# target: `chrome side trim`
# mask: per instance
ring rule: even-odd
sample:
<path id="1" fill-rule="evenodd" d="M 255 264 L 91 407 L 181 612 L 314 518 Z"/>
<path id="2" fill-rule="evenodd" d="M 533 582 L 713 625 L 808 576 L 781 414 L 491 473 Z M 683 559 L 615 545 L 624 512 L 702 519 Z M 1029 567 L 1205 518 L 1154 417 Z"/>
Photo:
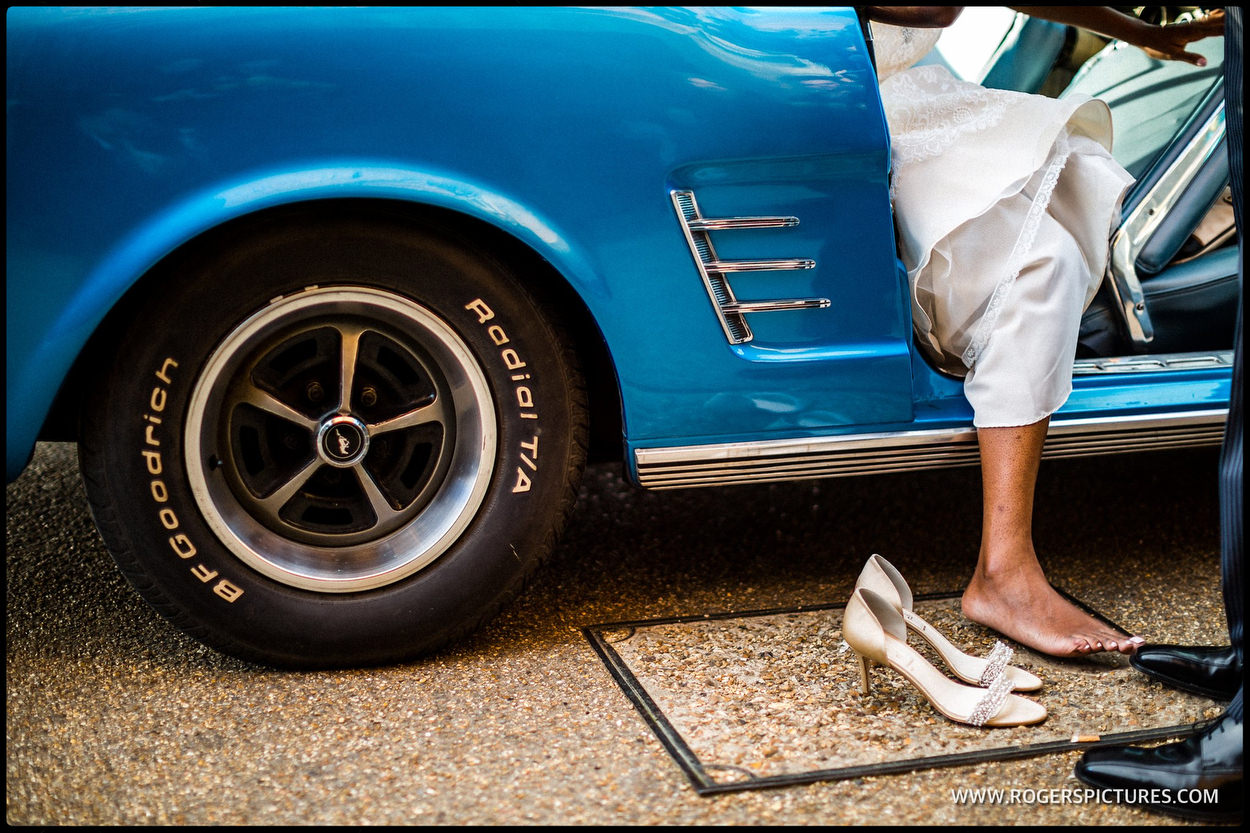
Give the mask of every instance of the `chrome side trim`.
<path id="1" fill-rule="evenodd" d="M 826 308 L 829 304 L 826 299 L 780 299 L 773 301 L 739 302 L 722 307 L 726 313 L 744 314 L 754 312 L 780 311 L 784 310 Z"/>
<path id="2" fill-rule="evenodd" d="M 798 226 L 799 220 L 795 217 L 746 217 L 742 218 L 731 218 L 713 219 L 709 218 L 688 220 L 687 225 L 693 231 L 706 231 L 744 229 L 763 228 L 780 228 Z"/>
<path id="3" fill-rule="evenodd" d="M 1133 344 L 1143 348 L 1154 338 L 1153 327 L 1145 304 L 1144 295 L 1134 262 L 1163 219 L 1180 198 L 1186 188 L 1225 136 L 1224 104 L 1220 103 L 1193 141 L 1168 169 L 1121 225 L 1112 238 L 1107 274 L 1115 305 Z"/>
<path id="4" fill-rule="evenodd" d="M 804 270 L 814 268 L 816 264 L 814 260 L 806 259 L 779 259 L 775 260 L 750 260 L 728 261 L 712 260 L 703 264 L 710 271 L 728 273 L 764 271 Z"/>
<path id="5" fill-rule="evenodd" d="M 727 275 L 745 272 L 803 270 L 815 268 L 815 260 L 802 258 L 724 261 L 718 258 L 708 232 L 768 228 L 785 228 L 799 225 L 796 217 L 761 217 L 705 218 L 701 215 L 693 191 L 675 190 L 669 193 L 681 227 L 699 273 L 729 344 L 739 344 L 751 341 L 754 336 L 744 317 L 748 313 L 827 308 L 832 302 L 825 298 L 793 299 L 768 299 L 752 301 L 738 301 L 728 281 Z"/>
<path id="6" fill-rule="evenodd" d="M 767 482 L 945 468 L 978 464 L 979 452 L 974 427 L 866 434 L 835 437 L 717 444 L 635 450 L 639 482 L 644 488 L 659 490 L 703 486 Z M 1064 458 L 1103 454 L 1219 445 L 1222 440 L 1227 408 L 1154 416 L 1065 420 L 1052 422 L 1043 452 L 1044 458 Z"/>

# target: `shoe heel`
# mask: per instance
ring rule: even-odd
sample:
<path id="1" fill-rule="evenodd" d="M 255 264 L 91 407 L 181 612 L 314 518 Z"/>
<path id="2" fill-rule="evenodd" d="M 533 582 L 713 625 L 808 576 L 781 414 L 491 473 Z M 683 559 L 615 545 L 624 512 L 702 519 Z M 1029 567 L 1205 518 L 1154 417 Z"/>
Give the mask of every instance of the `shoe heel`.
<path id="1" fill-rule="evenodd" d="M 870 694 L 870 679 L 869 670 L 870 660 L 865 656 L 860 654 L 856 654 L 860 676 L 861 684 L 861 693 L 865 695 Z"/>

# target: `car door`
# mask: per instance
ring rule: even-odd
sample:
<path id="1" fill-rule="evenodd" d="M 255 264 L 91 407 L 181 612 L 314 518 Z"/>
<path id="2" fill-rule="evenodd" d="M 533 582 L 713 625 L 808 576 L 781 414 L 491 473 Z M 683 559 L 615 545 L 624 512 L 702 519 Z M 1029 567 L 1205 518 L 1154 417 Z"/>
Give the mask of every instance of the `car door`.
<path id="1" fill-rule="evenodd" d="M 690 11 L 709 38 L 690 74 L 705 91 L 702 135 L 676 151 L 682 161 L 668 174 L 670 241 L 684 251 L 663 304 L 650 297 L 649 329 L 657 338 L 622 339 L 617 353 L 629 440 L 635 448 L 825 435 L 909 424 L 913 417 L 911 335 L 905 276 L 897 259 L 888 189 L 889 145 L 875 74 L 857 16 L 852 9 L 773 9 L 751 12 L 702 8 Z M 646 286 L 630 280 L 613 280 L 616 287 Z"/>

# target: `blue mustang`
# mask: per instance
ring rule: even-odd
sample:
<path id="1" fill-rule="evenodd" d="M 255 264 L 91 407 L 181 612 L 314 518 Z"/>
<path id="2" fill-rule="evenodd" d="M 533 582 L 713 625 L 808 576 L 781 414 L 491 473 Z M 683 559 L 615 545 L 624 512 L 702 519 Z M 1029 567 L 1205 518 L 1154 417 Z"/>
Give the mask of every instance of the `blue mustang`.
<path id="1" fill-rule="evenodd" d="M 159 611 L 211 646 L 250 660 L 293 668 L 390 662 L 458 639 L 504 605 L 550 549 L 574 503 L 585 459 L 620 459 L 636 484 L 655 489 L 942 467 L 976 462 L 975 434 L 960 382 L 935 371 L 913 347 L 906 277 L 896 254 L 888 186 L 890 151 L 868 40 L 854 9 L 497 8 L 303 8 L 9 9 L 7 16 L 7 478 L 20 474 L 39 439 L 77 441 L 95 521 L 124 574 Z M 1046 454 L 1056 456 L 1218 444 L 1227 412 L 1238 245 L 1226 217 L 1219 39 L 1206 69 L 1160 63 L 1112 44 L 1083 66 L 1071 85 L 1113 104 L 1120 159 L 1136 176 L 1103 291 L 1086 317 L 1072 398 L 1053 421 Z M 1074 33 L 1022 19 L 1006 36 L 992 71 L 1036 92 Z M 1045 63 L 1021 73 L 1026 53 Z"/>

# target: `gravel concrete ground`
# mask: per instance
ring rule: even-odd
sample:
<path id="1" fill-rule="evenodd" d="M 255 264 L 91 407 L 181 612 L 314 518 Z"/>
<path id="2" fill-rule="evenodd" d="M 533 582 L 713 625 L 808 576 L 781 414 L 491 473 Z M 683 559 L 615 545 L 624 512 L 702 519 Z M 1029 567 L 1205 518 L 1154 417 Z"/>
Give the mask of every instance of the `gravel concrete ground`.
<path id="1" fill-rule="evenodd" d="M 44 444 L 27 472 L 6 490 L 6 820 L 11 824 L 515 824 L 527 825 L 862 824 L 1174 824 L 1173 820 L 1111 803 L 1041 803 L 1080 786 L 1071 775 L 1079 753 L 700 797 L 591 650 L 580 628 L 597 623 L 844 602 L 868 553 L 881 552 L 900 569 L 918 594 L 958 590 L 970 575 L 979 528 L 979 477 L 975 469 L 658 493 L 637 491 L 621 481 L 616 466 L 591 467 L 569 533 L 526 595 L 472 638 L 433 657 L 394 667 L 322 673 L 276 672 L 226 658 L 181 635 L 147 607 L 120 577 L 92 526 L 71 446 Z M 1227 642 L 1219 590 L 1215 450 L 1198 450 L 1045 463 L 1039 488 L 1037 540 L 1051 580 L 1153 641 Z M 1043 799 L 1011 804 L 959 804 L 951 791 L 978 787 L 1033 790 Z"/>

